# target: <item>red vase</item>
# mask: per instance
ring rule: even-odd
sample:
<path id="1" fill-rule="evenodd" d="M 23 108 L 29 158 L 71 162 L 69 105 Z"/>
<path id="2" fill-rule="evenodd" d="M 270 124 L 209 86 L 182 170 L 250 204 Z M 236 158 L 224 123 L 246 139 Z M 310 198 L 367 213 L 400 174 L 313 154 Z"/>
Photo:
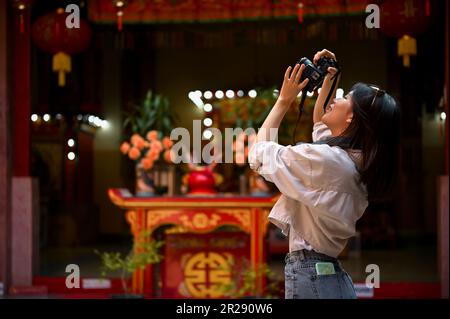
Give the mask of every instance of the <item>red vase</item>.
<path id="1" fill-rule="evenodd" d="M 193 171 L 189 174 L 188 182 L 189 188 L 189 194 L 201 195 L 202 194 L 208 195 L 211 194 L 216 194 L 217 192 L 215 188 L 215 181 L 214 176 L 210 169 L 206 168 L 200 168 Z"/>

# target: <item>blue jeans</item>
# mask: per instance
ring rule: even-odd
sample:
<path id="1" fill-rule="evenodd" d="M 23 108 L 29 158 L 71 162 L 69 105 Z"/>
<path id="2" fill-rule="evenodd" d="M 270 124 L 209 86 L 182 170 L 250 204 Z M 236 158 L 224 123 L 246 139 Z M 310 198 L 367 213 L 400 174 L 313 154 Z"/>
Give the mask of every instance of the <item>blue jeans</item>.
<path id="1" fill-rule="evenodd" d="M 335 258 L 312 251 L 302 250 L 288 253 L 285 259 L 285 299 L 356 299 L 356 294 L 351 277 L 343 270 L 339 261 Z M 334 264 L 336 274 L 326 275 L 317 275 L 315 265 L 318 262 L 330 262 Z"/>

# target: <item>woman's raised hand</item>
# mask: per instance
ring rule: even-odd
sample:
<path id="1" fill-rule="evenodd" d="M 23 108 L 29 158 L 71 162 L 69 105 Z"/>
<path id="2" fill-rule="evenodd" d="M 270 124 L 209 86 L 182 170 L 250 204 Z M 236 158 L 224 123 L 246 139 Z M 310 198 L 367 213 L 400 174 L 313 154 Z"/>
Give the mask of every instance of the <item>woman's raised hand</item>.
<path id="1" fill-rule="evenodd" d="M 290 66 L 286 70 L 282 86 L 279 97 L 279 99 L 285 102 L 289 105 L 292 103 L 307 84 L 309 80 L 307 78 L 300 83 L 301 76 L 305 66 L 303 65 L 296 64 L 294 68 Z"/>
<path id="2" fill-rule="evenodd" d="M 337 61 L 336 57 L 334 53 L 326 49 L 322 49 L 324 50 L 319 51 L 318 50 L 314 56 L 313 61 L 314 64 L 317 64 L 317 62 L 321 57 L 325 57 L 330 58 L 336 61 Z M 337 71 L 337 69 L 329 66 L 328 71 L 331 75 L 335 75 Z"/>

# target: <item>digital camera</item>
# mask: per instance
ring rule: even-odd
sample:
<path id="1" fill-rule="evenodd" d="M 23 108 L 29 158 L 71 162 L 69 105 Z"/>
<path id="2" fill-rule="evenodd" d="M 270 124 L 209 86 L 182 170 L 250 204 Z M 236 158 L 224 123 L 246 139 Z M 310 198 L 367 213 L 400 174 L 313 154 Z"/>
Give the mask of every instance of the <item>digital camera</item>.
<path id="1" fill-rule="evenodd" d="M 301 66 L 303 63 L 305 66 L 301 76 L 300 83 L 307 78 L 310 79 L 305 88 L 308 92 L 312 92 L 313 90 L 321 85 L 325 77 L 328 72 L 328 68 L 331 67 L 338 68 L 338 65 L 336 61 L 330 58 L 322 57 L 317 61 L 317 65 L 314 65 L 308 58 L 304 57 L 297 62 Z"/>

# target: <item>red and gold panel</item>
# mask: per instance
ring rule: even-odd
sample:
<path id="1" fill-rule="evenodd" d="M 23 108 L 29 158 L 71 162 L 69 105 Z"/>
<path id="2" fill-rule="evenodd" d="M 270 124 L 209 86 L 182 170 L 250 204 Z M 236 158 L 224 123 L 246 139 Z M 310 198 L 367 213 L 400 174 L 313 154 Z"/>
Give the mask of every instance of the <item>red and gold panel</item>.
<path id="1" fill-rule="evenodd" d="M 218 209 L 202 209 L 190 210 L 180 209 L 178 210 L 151 210 L 147 211 L 147 229 L 151 231 L 160 226 L 173 224 L 182 226 L 192 232 L 201 233 L 211 232 L 222 225 L 231 225 L 236 226 L 248 233 L 250 233 L 251 209 L 230 209 L 226 210 Z"/>
<path id="2" fill-rule="evenodd" d="M 182 234 L 166 234 L 164 253 L 165 258 L 162 265 L 162 298 L 219 298 L 224 297 L 224 286 L 230 283 L 234 276 L 232 266 L 248 258 L 250 249 L 248 234 L 240 232 L 218 232 L 206 234 L 201 236 L 192 233 Z"/>

